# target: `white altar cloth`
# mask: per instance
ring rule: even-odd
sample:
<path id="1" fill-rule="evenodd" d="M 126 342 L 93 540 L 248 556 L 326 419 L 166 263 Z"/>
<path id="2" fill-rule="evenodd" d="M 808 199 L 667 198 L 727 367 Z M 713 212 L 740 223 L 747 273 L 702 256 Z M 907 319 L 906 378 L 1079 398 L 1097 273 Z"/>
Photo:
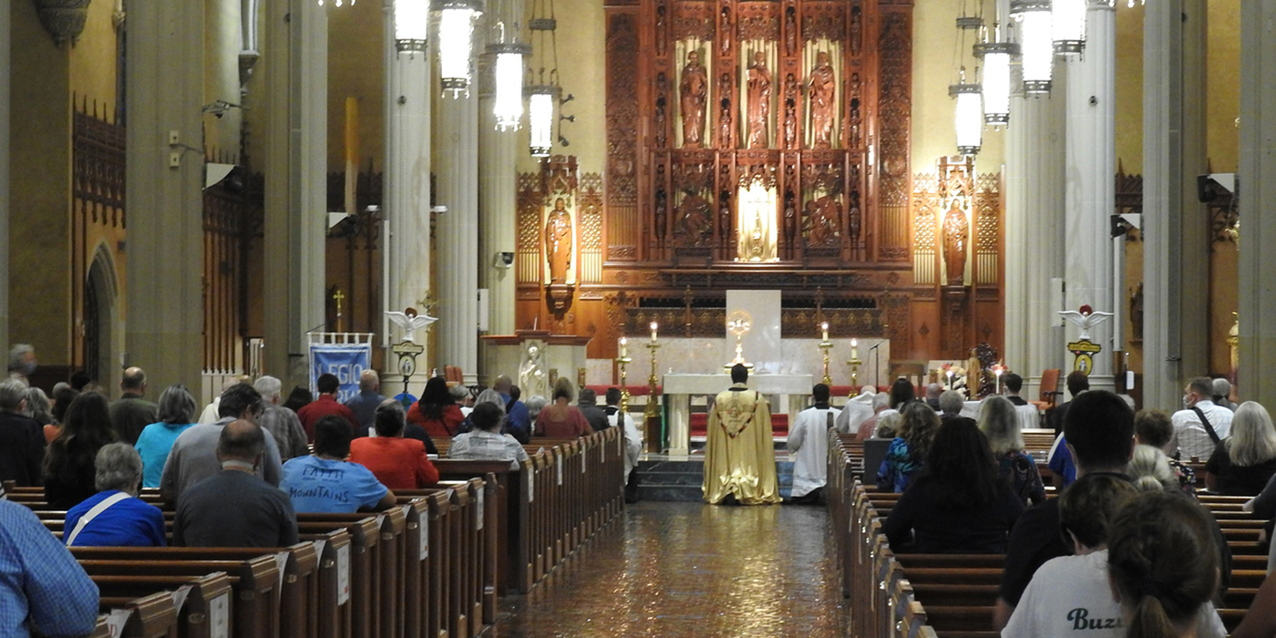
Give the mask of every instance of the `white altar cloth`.
<path id="1" fill-rule="evenodd" d="M 731 382 L 729 374 L 666 374 L 663 379 L 663 388 L 667 403 L 666 420 L 669 434 L 668 453 L 672 455 L 686 455 L 690 450 L 690 400 L 693 395 L 713 396 L 731 387 Z M 749 376 L 748 387 L 764 395 L 778 395 L 779 401 L 772 404 L 772 413 L 787 413 L 790 425 L 794 423 L 797 413 L 805 408 L 813 386 L 813 376 L 809 374 L 759 374 Z"/>

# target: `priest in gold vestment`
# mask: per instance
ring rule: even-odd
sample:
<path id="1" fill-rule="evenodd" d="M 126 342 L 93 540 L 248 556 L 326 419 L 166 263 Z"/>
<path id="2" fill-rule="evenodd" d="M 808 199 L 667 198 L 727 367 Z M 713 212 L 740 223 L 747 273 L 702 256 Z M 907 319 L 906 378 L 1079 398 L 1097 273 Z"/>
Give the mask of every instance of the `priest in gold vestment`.
<path id="1" fill-rule="evenodd" d="M 746 388 L 748 370 L 743 364 L 736 364 L 731 371 L 732 385 L 730 389 L 718 394 L 709 415 L 705 458 L 703 488 L 705 501 L 715 505 L 730 497 L 740 504 L 749 505 L 779 503 L 780 499 L 774 452 L 770 407 L 768 401 L 757 392 Z"/>

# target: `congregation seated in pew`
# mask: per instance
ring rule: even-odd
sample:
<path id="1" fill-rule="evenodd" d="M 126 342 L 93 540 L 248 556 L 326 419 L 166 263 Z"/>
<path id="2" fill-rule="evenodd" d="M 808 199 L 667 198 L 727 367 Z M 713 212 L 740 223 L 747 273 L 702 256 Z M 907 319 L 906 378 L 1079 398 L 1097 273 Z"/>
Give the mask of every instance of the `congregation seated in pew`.
<path id="1" fill-rule="evenodd" d="M 157 406 L 157 422 L 145 426 L 141 432 L 135 445 L 143 464 L 143 487 L 152 488 L 159 488 L 164 467 L 174 443 L 181 434 L 195 425 L 195 411 L 197 407 L 195 399 L 183 384 L 176 384 L 165 389 L 160 395 Z"/>
<path id="2" fill-rule="evenodd" d="M 963 417 L 952 417 L 938 428 L 924 465 L 912 485 L 902 493 L 881 529 L 896 553 L 907 549 L 921 553 L 1001 553 L 1005 551 L 1009 531 L 1024 509 L 1024 504 L 1003 479 L 986 439 L 973 420 Z M 912 404 L 925 411 L 931 409 L 921 402 Z M 913 543 L 908 543 L 911 531 Z"/>
<path id="3" fill-rule="evenodd" d="M 885 454 L 877 473 L 877 484 L 880 489 L 889 489 L 898 493 L 904 492 L 919 471 L 929 454 L 932 442 L 940 425 L 940 418 L 927 404 L 917 401 L 911 401 L 901 407 L 901 425 Z"/>
<path id="4" fill-rule="evenodd" d="M 1025 505 L 1039 503 L 1045 500 L 1045 489 L 1036 462 L 1025 450 L 1019 419 L 1014 406 L 1009 400 L 998 396 L 991 396 L 984 399 L 980 408 L 978 423 L 981 431 L 986 435 L 993 454 L 997 460 L 1002 477 L 1011 482 L 1012 489 Z"/>
<path id="5" fill-rule="evenodd" d="M 289 496 L 254 473 L 266 453 L 266 432 L 250 420 L 235 420 L 221 427 L 215 455 L 222 469 L 187 489 L 178 501 L 172 539 L 175 546 L 209 547 L 285 547 L 296 543 L 298 539 L 296 516 Z M 224 396 L 220 406 L 226 410 L 228 397 Z"/>
<path id="6" fill-rule="evenodd" d="M 369 469 L 380 482 L 392 490 L 404 490 L 433 486 L 439 482 L 439 473 L 427 455 L 427 448 L 421 441 L 405 436 L 406 428 L 412 424 L 405 423 L 405 413 L 401 405 L 393 399 L 387 399 L 376 409 L 373 436 L 357 438 L 350 443 L 350 460 Z"/>
<path id="7" fill-rule="evenodd" d="M 589 434 L 593 431 L 586 418 L 579 408 L 570 404 L 574 394 L 574 388 L 570 380 L 560 377 L 555 383 L 553 393 L 553 401 L 540 410 L 535 422 L 534 435 L 540 437 L 546 437 L 560 439 L 578 438 Z"/>
<path id="8" fill-rule="evenodd" d="M 67 510 L 96 493 L 94 460 L 101 447 L 118 439 L 111 427 L 108 399 L 96 392 L 85 392 L 75 399 L 68 408 L 65 421 L 57 438 L 50 443 L 44 459 L 43 481 L 47 503 L 54 509 Z"/>
<path id="9" fill-rule="evenodd" d="M 517 470 L 521 462 L 529 457 L 521 444 L 511 435 L 501 433 L 502 411 L 498 406 L 488 402 L 478 402 L 468 418 L 475 429 L 454 437 L 448 452 L 448 456 L 455 459 L 490 460 L 510 461 L 511 469 Z"/>
<path id="10" fill-rule="evenodd" d="M 395 496 L 369 469 L 358 463 L 344 460 L 350 454 L 351 432 L 349 423 L 340 416 L 330 415 L 319 418 L 313 427 L 315 437 L 314 454 L 291 459 L 284 464 L 280 489 L 287 493 L 296 513 L 351 513 L 361 510 L 384 510 L 395 504 Z"/>
<path id="11" fill-rule="evenodd" d="M 137 498 L 142 479 L 143 467 L 141 457 L 135 449 L 126 443 L 117 442 L 101 447 L 95 459 L 95 483 L 99 492 L 67 511 L 64 526 L 64 541 L 67 546 L 161 546 L 167 545 L 163 513 L 158 508 Z"/>
<path id="12" fill-rule="evenodd" d="M 222 394 L 218 403 L 219 420 L 210 424 L 200 423 L 182 433 L 174 443 L 161 477 L 161 493 L 168 502 L 178 502 L 191 486 L 222 471 L 223 465 L 218 456 L 219 441 L 224 427 L 233 421 L 244 420 L 254 423 L 264 409 L 261 395 L 248 383 L 237 383 L 226 389 Z M 269 431 L 261 429 L 264 440 L 261 458 L 256 461 L 249 471 L 273 486 L 278 486 L 281 476 L 281 463 L 279 450 L 273 437 Z"/>
<path id="13" fill-rule="evenodd" d="M 26 638 L 33 634 L 51 636 L 86 636 L 93 632 L 97 620 L 99 592 L 97 587 L 68 551 L 44 526 L 32 511 L 25 506 L 0 499 L 0 572 L 6 575 L 0 579 L 0 635 L 9 638 Z"/>

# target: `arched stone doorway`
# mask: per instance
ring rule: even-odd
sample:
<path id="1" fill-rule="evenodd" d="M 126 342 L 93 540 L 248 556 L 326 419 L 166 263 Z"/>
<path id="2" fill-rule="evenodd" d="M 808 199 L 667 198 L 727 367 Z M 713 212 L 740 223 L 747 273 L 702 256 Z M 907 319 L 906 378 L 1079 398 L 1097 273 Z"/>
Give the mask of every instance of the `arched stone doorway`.
<path id="1" fill-rule="evenodd" d="M 84 319 L 83 323 L 84 355 L 84 368 L 95 381 L 110 391 L 118 386 L 121 374 L 120 349 L 117 342 L 120 337 L 118 299 L 119 289 L 113 259 L 103 243 L 95 252 L 84 287 Z"/>

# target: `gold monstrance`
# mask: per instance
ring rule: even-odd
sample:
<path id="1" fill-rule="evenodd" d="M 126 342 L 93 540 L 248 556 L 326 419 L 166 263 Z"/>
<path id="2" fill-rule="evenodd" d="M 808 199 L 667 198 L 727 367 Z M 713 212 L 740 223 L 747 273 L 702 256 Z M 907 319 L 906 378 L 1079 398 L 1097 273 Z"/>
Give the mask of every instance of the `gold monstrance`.
<path id="1" fill-rule="evenodd" d="M 734 335 L 736 340 L 735 349 L 735 358 L 722 366 L 729 371 L 735 364 L 742 364 L 749 370 L 753 370 L 753 364 L 745 361 L 742 355 L 742 336 L 751 329 L 751 315 L 745 311 L 741 310 L 736 310 L 729 317 L 726 325 L 728 332 Z"/>

